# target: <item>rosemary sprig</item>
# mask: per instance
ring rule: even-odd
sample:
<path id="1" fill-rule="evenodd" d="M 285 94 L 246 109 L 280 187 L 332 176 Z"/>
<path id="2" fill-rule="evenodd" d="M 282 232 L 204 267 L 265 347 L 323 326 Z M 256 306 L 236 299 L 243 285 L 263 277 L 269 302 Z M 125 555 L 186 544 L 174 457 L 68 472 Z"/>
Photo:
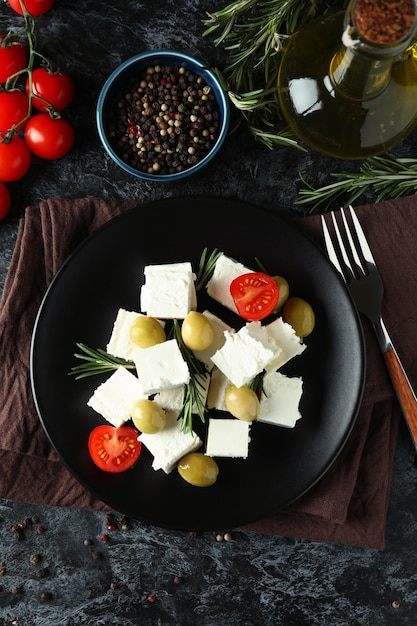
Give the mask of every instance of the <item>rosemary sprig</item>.
<path id="1" fill-rule="evenodd" d="M 344 207 L 352 203 L 370 187 L 375 194 L 377 202 L 390 198 L 396 198 L 417 193 L 417 158 L 401 158 L 389 153 L 383 156 L 375 156 L 362 163 L 359 172 L 355 173 L 343 172 L 330 174 L 335 178 L 340 178 L 337 182 L 331 183 L 320 188 L 314 188 L 301 178 L 306 187 L 299 190 L 299 195 L 294 204 L 300 206 L 309 207 L 311 214 L 321 208 L 325 210 L 337 202 Z"/>
<path id="2" fill-rule="evenodd" d="M 278 145 L 285 145 L 304 150 L 283 120 L 278 99 L 277 82 L 280 62 L 286 38 L 313 18 L 317 13 L 320 0 L 308 0 L 304 2 L 297 0 L 235 0 L 227 6 L 213 13 L 208 13 L 203 23 L 207 27 L 202 36 L 214 36 L 215 46 L 223 45 L 228 54 L 228 62 L 222 72 L 216 68 L 217 73 L 225 88 L 233 105 L 241 114 L 237 126 L 245 122 L 253 137 L 271 149 Z"/>
<path id="3" fill-rule="evenodd" d="M 134 363 L 114 356 L 99 348 L 95 350 L 82 343 L 77 343 L 76 346 L 82 352 L 73 354 L 75 357 L 84 361 L 82 364 L 72 367 L 69 373 L 70 375 L 74 375 L 76 380 L 113 371 L 117 369 L 118 367 L 123 366 L 129 369 L 134 369 L 135 367 Z"/>
<path id="4" fill-rule="evenodd" d="M 182 339 L 180 327 L 178 320 L 174 319 L 172 329 L 172 336 L 177 341 L 183 357 L 187 364 L 190 374 L 190 382 L 186 385 L 185 396 L 183 406 L 177 418 L 182 420 L 182 432 L 192 431 L 193 416 L 193 412 L 196 411 L 201 421 L 205 424 L 205 416 L 207 409 L 204 399 L 204 385 L 207 373 L 206 369 L 203 363 L 196 358 L 193 352 L 186 347 Z"/>
<path id="5" fill-rule="evenodd" d="M 208 251 L 205 247 L 201 255 L 197 272 L 197 277 L 195 285 L 195 288 L 197 292 L 209 281 L 214 271 L 215 266 L 218 259 L 224 253 L 215 248 L 207 258 Z"/>

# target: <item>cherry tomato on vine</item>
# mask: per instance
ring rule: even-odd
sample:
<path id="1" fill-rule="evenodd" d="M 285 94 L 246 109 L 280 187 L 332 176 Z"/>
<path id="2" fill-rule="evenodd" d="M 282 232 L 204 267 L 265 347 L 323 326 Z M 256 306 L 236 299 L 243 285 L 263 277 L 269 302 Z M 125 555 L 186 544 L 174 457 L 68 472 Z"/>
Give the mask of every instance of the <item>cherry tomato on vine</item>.
<path id="1" fill-rule="evenodd" d="M 20 123 L 28 116 L 29 106 L 29 99 L 26 94 L 16 89 L 8 91 L 0 91 L 0 132 L 7 133 L 14 125 L 16 130 L 22 130 L 26 122 Z"/>
<path id="2" fill-rule="evenodd" d="M 0 83 L 4 83 L 11 76 L 25 68 L 27 64 L 27 54 L 23 45 L 19 42 L 15 40 L 7 38 L 5 34 L 0 34 Z"/>
<path id="3" fill-rule="evenodd" d="M 74 95 L 74 84 L 72 79 L 66 72 L 52 73 L 43 68 L 36 68 L 32 74 L 32 89 L 34 94 L 44 99 L 33 97 L 32 103 L 35 108 L 40 111 L 45 111 L 49 109 L 48 104 L 43 101 L 46 100 L 58 111 L 62 111 L 72 102 Z M 26 84 L 26 93 L 30 96 L 30 83 L 28 78 Z"/>
<path id="4" fill-rule="evenodd" d="M 31 15 L 36 16 L 43 14 L 50 10 L 53 5 L 55 0 L 24 0 L 24 3 L 27 10 Z M 23 12 L 20 0 L 7 0 L 12 9 L 21 15 L 23 15 Z"/>
<path id="5" fill-rule="evenodd" d="M 137 429 L 127 426 L 121 426 L 117 428 L 110 425 L 100 425 L 93 430 L 90 434 L 88 442 L 88 446 L 89 452 L 94 463 L 101 469 L 108 472 L 117 473 L 123 472 L 133 466 L 139 457 L 141 450 L 141 442 L 137 441 L 138 433 Z"/>
<path id="6" fill-rule="evenodd" d="M 11 196 L 9 190 L 5 184 L 0 182 L 0 221 L 4 219 L 9 212 L 11 204 Z"/>
<path id="7" fill-rule="evenodd" d="M 49 160 L 59 159 L 69 152 L 72 147 L 74 140 L 74 131 L 72 125 L 66 120 L 62 118 L 52 119 L 48 113 L 39 113 L 31 118 L 28 122 L 25 128 L 24 136 L 26 143 L 29 148 L 36 156 Z"/>
<path id="8" fill-rule="evenodd" d="M 235 303 L 239 315 L 245 319 L 251 321 L 257 321 L 265 318 L 273 311 L 277 303 L 279 296 L 279 290 L 275 281 L 269 276 L 260 272 L 250 272 L 242 275 L 233 280 L 230 285 L 230 292 Z"/>
<path id="9" fill-rule="evenodd" d="M 17 135 L 13 135 L 11 141 L 4 137 L 0 140 L 0 181 L 7 182 L 12 182 L 21 178 L 26 174 L 29 169 L 31 162 L 31 153 L 24 140 Z"/>

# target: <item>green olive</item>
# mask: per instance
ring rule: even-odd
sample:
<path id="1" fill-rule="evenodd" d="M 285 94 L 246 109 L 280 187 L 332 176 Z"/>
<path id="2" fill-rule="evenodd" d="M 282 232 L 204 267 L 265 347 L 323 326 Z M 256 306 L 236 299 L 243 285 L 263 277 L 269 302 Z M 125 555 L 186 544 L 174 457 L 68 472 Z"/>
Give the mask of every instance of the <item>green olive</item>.
<path id="1" fill-rule="evenodd" d="M 166 339 L 166 333 L 161 323 L 155 318 L 143 315 L 138 317 L 130 328 L 130 338 L 135 344 L 141 348 L 147 348 L 165 341 Z"/>
<path id="2" fill-rule="evenodd" d="M 212 485 L 216 482 L 219 472 L 219 468 L 216 462 L 210 457 L 198 452 L 186 454 L 178 463 L 177 466 L 178 471 L 182 478 L 192 485 L 200 487 L 207 487 Z"/>
<path id="3" fill-rule="evenodd" d="M 272 277 L 278 287 L 279 291 L 279 296 L 278 301 L 274 310 L 275 311 L 279 311 L 283 306 L 287 300 L 289 296 L 289 285 L 286 279 L 281 276 L 276 275 Z"/>
<path id="4" fill-rule="evenodd" d="M 260 404 L 257 395 L 252 389 L 247 386 L 235 387 L 237 386 L 229 386 L 225 393 L 225 405 L 227 410 L 235 417 L 241 420 L 250 422 L 255 420 L 259 413 Z"/>
<path id="5" fill-rule="evenodd" d="M 147 399 L 140 399 L 135 401 L 131 410 L 131 415 L 133 423 L 140 432 L 148 434 L 154 434 L 163 430 L 166 425 L 166 418 L 165 413 L 161 407 L 157 402 Z"/>
<path id="6" fill-rule="evenodd" d="M 213 341 L 214 335 L 213 329 L 211 323 L 203 314 L 196 311 L 191 311 L 183 321 L 181 329 L 181 335 L 185 345 L 190 349 L 196 351 L 204 350 L 210 346 Z"/>
<path id="7" fill-rule="evenodd" d="M 313 331 L 315 324 L 315 314 L 310 304 L 301 298 L 297 297 L 291 297 L 286 302 L 283 309 L 283 319 L 292 326 L 296 334 L 301 338 L 308 336 Z"/>

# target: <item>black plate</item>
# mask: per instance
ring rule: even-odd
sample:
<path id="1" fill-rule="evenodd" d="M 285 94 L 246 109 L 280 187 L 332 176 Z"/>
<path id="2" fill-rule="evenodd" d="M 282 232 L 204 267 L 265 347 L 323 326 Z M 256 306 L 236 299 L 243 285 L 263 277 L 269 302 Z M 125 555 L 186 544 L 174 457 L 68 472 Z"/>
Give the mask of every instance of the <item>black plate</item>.
<path id="1" fill-rule="evenodd" d="M 286 222 L 246 203 L 217 198 L 190 197 L 161 200 L 141 205 L 106 224 L 81 244 L 55 277 L 40 308 L 33 335 L 31 361 L 32 388 L 41 423 L 61 459 L 80 482 L 114 509 L 143 522 L 173 529 L 190 530 L 209 530 L 234 527 L 254 521 L 287 505 L 309 490 L 335 461 L 353 426 L 361 400 L 364 380 L 364 345 L 359 318 L 344 285 L 321 251 Z M 292 293 L 308 300 L 315 310 L 317 322 L 313 333 L 306 341 L 308 349 L 286 366 L 285 374 L 304 377 L 304 389 L 301 405 L 302 418 L 293 430 L 257 423 L 252 426 L 249 459 L 219 459 L 220 475 L 217 483 L 209 488 L 191 487 L 174 471 L 168 476 L 151 468 L 151 455 L 144 449 L 136 466 L 126 473 L 111 475 L 96 468 L 88 455 L 87 442 L 90 431 L 104 420 L 85 404 L 102 379 L 92 378 L 77 381 L 67 373 L 77 362 L 73 357 L 76 342 L 82 342 L 94 348 L 106 346 L 118 308 L 139 310 L 139 295 L 144 266 L 148 264 L 191 260 L 195 269 L 205 246 L 210 251 L 215 248 L 255 269 L 254 258 L 258 256 L 269 273 L 283 275 L 288 279 Z M 199 298 L 199 309 L 208 308 L 236 328 L 239 319 L 218 306 L 204 293 Z"/>

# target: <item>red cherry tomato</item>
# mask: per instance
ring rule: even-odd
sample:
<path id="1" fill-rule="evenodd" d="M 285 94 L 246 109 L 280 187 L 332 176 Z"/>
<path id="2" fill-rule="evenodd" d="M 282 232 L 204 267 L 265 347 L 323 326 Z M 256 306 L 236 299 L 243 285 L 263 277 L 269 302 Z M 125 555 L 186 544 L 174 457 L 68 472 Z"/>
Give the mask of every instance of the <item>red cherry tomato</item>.
<path id="1" fill-rule="evenodd" d="M 36 68 L 32 74 L 32 89 L 34 94 L 39 96 L 45 100 L 33 96 L 32 103 L 35 108 L 40 111 L 48 110 L 48 105 L 44 100 L 48 101 L 57 111 L 62 111 L 70 104 L 74 96 L 74 84 L 72 79 L 66 72 L 58 73 L 51 73 L 43 68 Z M 26 93 L 30 95 L 30 88 L 29 79 L 26 80 Z"/>
<path id="2" fill-rule="evenodd" d="M 26 122 L 19 124 L 28 116 L 29 106 L 29 98 L 22 92 L 18 90 L 12 90 L 10 91 L 0 91 L 0 132 L 7 133 L 14 125 L 16 130 L 22 130 Z"/>
<path id="3" fill-rule="evenodd" d="M 0 181 L 7 182 L 12 182 L 19 179 L 25 175 L 29 169 L 31 162 L 31 153 L 24 140 L 15 134 L 9 142 L 4 136 L 0 141 Z"/>
<path id="4" fill-rule="evenodd" d="M 4 83 L 11 76 L 25 68 L 27 64 L 27 54 L 23 45 L 19 42 L 15 40 L 11 40 L 2 33 L 0 36 L 0 83 Z"/>
<path id="5" fill-rule="evenodd" d="M 40 113 L 31 118 L 26 125 L 24 135 L 26 143 L 30 150 L 37 156 L 49 160 L 59 159 L 69 152 L 74 142 L 74 132 L 73 128 L 69 122 L 62 118 L 52 119 L 48 113 Z"/>
<path id="6" fill-rule="evenodd" d="M 278 301 L 279 295 L 279 290 L 275 281 L 269 276 L 260 272 L 251 272 L 240 276 L 233 280 L 230 286 L 230 292 L 240 316 L 249 321 L 257 321 L 263 319 L 272 313 Z"/>
<path id="7" fill-rule="evenodd" d="M 11 196 L 9 190 L 5 184 L 0 182 L 0 221 L 4 219 L 9 212 L 11 205 Z"/>
<path id="8" fill-rule="evenodd" d="M 110 425 L 102 425 L 94 428 L 89 437 L 88 444 L 89 452 L 94 463 L 101 469 L 108 472 L 117 473 L 122 472 L 132 467 L 139 457 L 141 450 L 141 442 L 137 441 L 138 433 L 137 429 L 127 426 L 121 426 L 117 428 Z"/>
<path id="9" fill-rule="evenodd" d="M 46 13 L 53 5 L 55 0 L 24 0 L 24 4 L 27 10 L 31 15 L 36 16 Z M 7 0 L 12 9 L 21 15 L 23 15 L 23 12 L 20 0 Z"/>

